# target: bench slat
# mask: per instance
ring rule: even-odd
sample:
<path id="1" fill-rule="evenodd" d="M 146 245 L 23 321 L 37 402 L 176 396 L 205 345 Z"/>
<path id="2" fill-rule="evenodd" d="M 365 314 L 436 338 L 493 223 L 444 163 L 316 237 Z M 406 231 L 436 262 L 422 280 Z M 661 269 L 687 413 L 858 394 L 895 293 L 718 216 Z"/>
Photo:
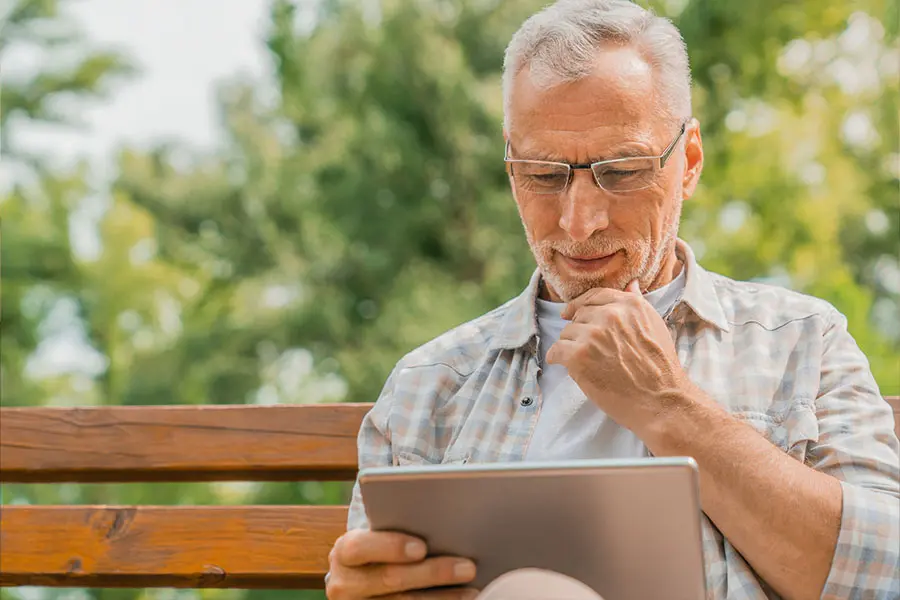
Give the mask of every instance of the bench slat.
<path id="1" fill-rule="evenodd" d="M 234 406 L 180 406 L 53 408 L 0 408 L 0 482 L 17 483 L 199 481 L 353 480 L 356 473 L 356 436 L 362 419 L 371 404 L 347 404 L 332 405 Z M 886 397 L 894 410 L 896 432 L 900 437 L 900 397 Z"/>
<path id="2" fill-rule="evenodd" d="M 282 506 L 203 507 L 9 506 L 0 507 L 0 546 L 3 550 L 0 578 L 1 586 L 35 585 L 61 587 L 190 587 L 322 589 L 328 551 L 346 528 L 347 508 L 342 506 L 304 507 Z"/>
<path id="3" fill-rule="evenodd" d="M 0 482 L 22 483 L 204 481 L 244 480 L 248 481 L 353 480 L 357 470 L 356 438 L 363 417 L 372 404 L 344 404 L 259 406 L 237 405 L 106 407 L 82 407 L 0 408 Z"/>

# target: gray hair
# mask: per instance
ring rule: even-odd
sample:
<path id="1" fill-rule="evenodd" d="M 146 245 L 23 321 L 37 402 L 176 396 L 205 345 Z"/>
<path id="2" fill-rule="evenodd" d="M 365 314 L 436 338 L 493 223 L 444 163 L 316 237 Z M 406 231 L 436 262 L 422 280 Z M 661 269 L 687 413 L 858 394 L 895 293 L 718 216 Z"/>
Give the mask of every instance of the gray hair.
<path id="1" fill-rule="evenodd" d="M 559 0 L 529 18 L 514 35 L 505 52 L 503 76 L 503 95 L 505 123 L 509 127 L 509 111 L 514 77 L 527 66 L 533 83 L 542 88 L 580 79 L 590 74 L 598 47 L 604 43 L 634 46 L 656 73 L 656 99 L 664 113 L 676 119 L 688 119 L 691 115 L 691 78 L 686 46 L 680 33 L 672 22 L 627 0 Z"/>

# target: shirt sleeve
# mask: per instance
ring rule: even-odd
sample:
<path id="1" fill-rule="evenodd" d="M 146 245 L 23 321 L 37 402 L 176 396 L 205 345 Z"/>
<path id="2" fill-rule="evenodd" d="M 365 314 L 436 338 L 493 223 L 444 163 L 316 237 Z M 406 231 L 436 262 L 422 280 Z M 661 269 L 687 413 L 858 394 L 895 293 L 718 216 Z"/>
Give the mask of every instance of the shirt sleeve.
<path id="1" fill-rule="evenodd" d="M 388 379 L 379 397 L 370 411 L 365 415 L 357 438 L 358 456 L 358 466 L 360 471 L 365 468 L 381 466 L 391 466 L 393 462 L 393 456 L 389 426 L 389 421 L 393 400 L 393 385 L 396 369 Z M 358 475 L 354 484 L 348 516 L 347 530 L 368 528 L 368 521 L 363 504 Z"/>
<path id="2" fill-rule="evenodd" d="M 871 372 L 868 361 L 848 331 L 846 318 L 834 309 L 824 335 L 823 358 L 820 388 L 816 411 L 819 428 L 818 440 L 810 450 L 807 460 L 810 467 L 840 479 L 843 493 L 843 505 L 840 531 L 830 571 L 823 590 L 822 600 L 895 600 L 900 598 L 900 444 L 894 430 L 894 419 L 891 407 L 882 396 Z"/>

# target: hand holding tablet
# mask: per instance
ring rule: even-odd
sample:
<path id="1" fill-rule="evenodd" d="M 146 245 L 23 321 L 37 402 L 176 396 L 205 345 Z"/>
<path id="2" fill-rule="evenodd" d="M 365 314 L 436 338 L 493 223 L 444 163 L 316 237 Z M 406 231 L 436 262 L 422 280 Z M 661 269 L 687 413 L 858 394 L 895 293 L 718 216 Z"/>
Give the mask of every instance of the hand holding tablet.
<path id="1" fill-rule="evenodd" d="M 702 600 L 705 596 L 698 476 L 695 462 L 687 458 L 652 458 L 632 460 L 586 460 L 557 463 L 525 463 L 377 468 L 361 471 L 360 485 L 371 530 L 407 533 L 426 541 L 429 558 L 470 557 L 477 566 L 477 574 L 471 585 L 482 590 L 503 575 L 519 569 L 533 568 L 557 572 L 581 582 L 605 600 L 634 600 L 665 597 L 670 600 Z"/>
<path id="2" fill-rule="evenodd" d="M 359 600 L 380 597 L 392 597 L 396 594 L 449 586 L 463 586 L 471 583 L 475 576 L 475 565 L 471 560 L 459 557 L 441 556 L 427 556 L 427 547 L 421 539 L 400 533 L 387 531 L 374 531 L 358 529 L 349 531 L 338 539 L 329 555 L 329 571 L 325 578 L 327 596 L 331 600 Z M 478 593 L 473 587 L 468 595 L 460 588 L 459 594 L 446 600 L 472 600 Z"/>

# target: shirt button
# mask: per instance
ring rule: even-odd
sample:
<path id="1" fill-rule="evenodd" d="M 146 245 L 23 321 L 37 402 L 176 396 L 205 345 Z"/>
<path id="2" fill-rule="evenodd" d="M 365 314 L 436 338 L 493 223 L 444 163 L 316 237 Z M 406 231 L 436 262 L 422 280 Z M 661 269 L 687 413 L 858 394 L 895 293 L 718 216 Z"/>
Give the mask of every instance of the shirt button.
<path id="1" fill-rule="evenodd" d="M 526 407 L 527 407 L 531 406 L 534 402 L 533 398 L 531 397 L 523 397 L 520 402 L 521 406 Z"/>

